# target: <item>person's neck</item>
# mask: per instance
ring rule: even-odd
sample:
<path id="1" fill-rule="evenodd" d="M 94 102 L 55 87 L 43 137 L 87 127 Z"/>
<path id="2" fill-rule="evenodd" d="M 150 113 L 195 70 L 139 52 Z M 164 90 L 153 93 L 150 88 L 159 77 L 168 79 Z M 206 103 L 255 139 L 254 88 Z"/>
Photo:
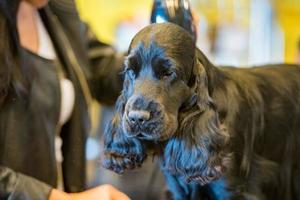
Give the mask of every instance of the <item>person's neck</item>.
<path id="1" fill-rule="evenodd" d="M 18 12 L 17 17 L 17 27 L 19 34 L 21 46 L 35 53 L 39 52 L 38 51 L 39 45 L 38 31 L 37 27 L 36 10 L 33 6 L 25 1 L 21 1 Z"/>

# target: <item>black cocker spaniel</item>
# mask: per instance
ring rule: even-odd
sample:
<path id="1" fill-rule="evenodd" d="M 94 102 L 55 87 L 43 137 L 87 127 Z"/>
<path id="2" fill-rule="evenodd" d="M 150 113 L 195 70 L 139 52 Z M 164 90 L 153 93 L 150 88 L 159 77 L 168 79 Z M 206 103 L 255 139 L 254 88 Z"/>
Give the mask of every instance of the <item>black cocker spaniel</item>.
<path id="1" fill-rule="evenodd" d="M 169 23 L 150 25 L 141 30 L 132 40 L 125 63 L 123 91 L 117 102 L 115 116 L 106 129 L 104 142 L 105 148 L 103 166 L 120 174 L 125 170 L 140 167 L 147 155 L 154 154 L 158 157 L 165 175 L 172 199 L 178 200 L 189 199 L 206 199 L 289 200 L 295 200 L 300 199 L 300 66 L 292 65 L 271 65 L 254 68 L 245 68 L 241 69 L 229 67 L 216 68 L 195 45 L 188 32 L 176 25 Z"/>

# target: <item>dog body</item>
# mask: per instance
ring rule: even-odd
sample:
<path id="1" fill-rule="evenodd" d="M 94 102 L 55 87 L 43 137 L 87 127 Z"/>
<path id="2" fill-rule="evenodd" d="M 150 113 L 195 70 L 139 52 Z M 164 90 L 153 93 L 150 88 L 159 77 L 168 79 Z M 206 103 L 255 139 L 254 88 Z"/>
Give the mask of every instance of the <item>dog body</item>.
<path id="1" fill-rule="evenodd" d="M 132 169 L 141 165 L 147 154 L 154 151 L 159 159 L 172 195 L 172 199 L 180 200 L 185 199 L 300 199 L 300 66 L 292 65 L 272 65 L 260 67 L 242 69 L 227 67 L 218 68 L 211 64 L 201 51 L 197 49 L 187 32 L 173 24 L 166 23 L 148 26 L 139 32 L 134 38 L 130 46 L 128 58 L 125 64 L 125 74 L 124 87 L 116 107 L 117 113 L 105 131 L 105 155 L 104 166 L 119 173 L 127 169 Z"/>
<path id="2" fill-rule="evenodd" d="M 207 65 L 213 69 L 210 79 L 212 82 L 212 98 L 215 104 L 219 118 L 221 124 L 226 127 L 227 131 L 230 136 L 228 144 L 229 151 L 231 155 L 227 172 L 221 182 L 206 185 L 206 190 L 213 191 L 216 187 L 219 191 L 222 186 L 224 191 L 229 188 L 227 195 L 221 194 L 226 200 L 230 195 L 231 199 L 300 199 L 300 158 L 299 160 L 300 151 L 300 67 L 291 65 L 276 65 L 262 66 L 254 68 L 241 69 L 233 68 L 217 68 Z M 223 199 L 218 196 L 218 191 L 214 192 L 213 199 Z M 205 63 L 205 59 L 201 61 Z"/>

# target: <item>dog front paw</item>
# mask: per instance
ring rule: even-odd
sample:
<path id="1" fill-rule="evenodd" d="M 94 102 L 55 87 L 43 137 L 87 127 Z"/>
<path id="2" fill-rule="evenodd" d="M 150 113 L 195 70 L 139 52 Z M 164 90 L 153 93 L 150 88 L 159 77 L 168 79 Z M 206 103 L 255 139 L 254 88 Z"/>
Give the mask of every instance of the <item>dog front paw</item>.
<path id="1" fill-rule="evenodd" d="M 146 157 L 146 155 L 142 154 L 133 154 L 123 155 L 117 154 L 113 152 L 106 152 L 105 155 L 105 157 L 103 161 L 103 166 L 107 169 L 111 170 L 119 174 L 125 173 L 123 172 L 126 170 L 131 170 L 136 168 L 141 167 L 142 164 Z"/>
<path id="2" fill-rule="evenodd" d="M 121 143 L 120 141 L 111 144 L 105 148 L 104 153 L 103 166 L 107 169 L 111 170 L 119 174 L 121 174 L 126 170 L 131 170 L 140 167 L 145 159 L 146 159 L 146 155 L 143 146 L 139 140 L 132 138 L 128 138 L 130 139 L 125 140 Z"/>

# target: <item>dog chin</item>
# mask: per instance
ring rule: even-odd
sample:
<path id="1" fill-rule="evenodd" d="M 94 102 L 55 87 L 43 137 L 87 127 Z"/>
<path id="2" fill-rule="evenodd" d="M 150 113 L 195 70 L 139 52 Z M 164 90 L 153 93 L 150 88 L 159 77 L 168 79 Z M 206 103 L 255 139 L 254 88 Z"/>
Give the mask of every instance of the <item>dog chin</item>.
<path id="1" fill-rule="evenodd" d="M 123 131 L 126 136 L 129 137 L 135 137 L 142 140 L 155 141 L 165 141 L 172 137 L 174 133 L 176 130 L 177 129 L 173 127 L 169 127 L 159 126 L 159 125 L 154 129 L 149 132 L 150 131 L 140 130 L 133 130 L 128 123 L 127 124 L 125 120 L 122 124 Z"/>
<path id="2" fill-rule="evenodd" d="M 128 137 L 135 137 L 142 140 L 155 141 L 165 141 L 172 137 L 177 129 L 178 125 L 177 121 L 175 116 L 170 117 L 165 115 L 162 119 L 156 121 L 143 128 L 134 127 L 130 126 L 130 124 L 126 116 L 123 116 L 122 123 L 122 127 L 124 134 Z"/>

